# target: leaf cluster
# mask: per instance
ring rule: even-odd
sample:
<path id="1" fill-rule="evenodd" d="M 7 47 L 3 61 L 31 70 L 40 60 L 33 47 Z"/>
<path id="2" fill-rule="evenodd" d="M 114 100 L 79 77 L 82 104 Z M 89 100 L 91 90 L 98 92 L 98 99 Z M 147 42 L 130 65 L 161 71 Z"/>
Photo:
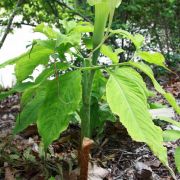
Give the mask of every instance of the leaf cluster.
<path id="1" fill-rule="evenodd" d="M 119 55 L 126 52 L 126 50 L 113 47 L 102 41 L 105 27 L 103 21 L 101 32 L 102 37 L 98 39 L 97 48 L 99 43 L 102 44 L 96 51 L 93 42 L 97 40 L 92 38 L 92 32 L 96 31 L 96 25 L 100 26 L 95 23 L 95 27 L 89 22 L 64 21 L 61 22 L 63 27 L 63 31 L 58 31 L 48 26 L 41 24 L 36 27 L 34 31 L 43 33 L 48 38 L 45 40 L 34 40 L 30 49 L 25 53 L 19 57 L 8 61 L 0 65 L 1 68 L 9 64 L 15 64 L 15 73 L 17 80 L 16 86 L 9 91 L 0 94 L 1 99 L 15 92 L 22 92 L 22 96 L 21 103 L 22 111 L 17 118 L 16 125 L 13 133 L 18 133 L 30 125 L 36 123 L 38 128 L 39 133 L 46 149 L 54 140 L 58 139 L 59 135 L 65 130 L 73 119 L 81 123 L 83 136 L 87 133 L 91 138 L 93 134 L 102 131 L 103 124 L 106 120 L 115 121 L 117 116 L 120 121 L 126 128 L 133 140 L 146 143 L 163 164 L 168 167 L 173 175 L 173 173 L 168 165 L 167 155 L 167 151 L 163 144 L 163 137 L 164 133 L 161 128 L 155 125 L 149 111 L 148 99 L 151 94 L 139 72 L 140 71 L 147 75 L 151 79 L 156 91 L 162 94 L 179 115 L 180 113 L 180 108 L 177 104 L 175 98 L 164 90 L 156 80 L 150 65 L 152 64 L 168 69 L 165 64 L 165 58 L 161 53 L 144 50 L 144 37 L 138 33 L 133 34 L 121 29 L 107 29 L 108 36 L 128 39 L 133 44 L 134 48 L 132 58 L 126 62 L 119 62 Z M 97 63 L 93 63 L 94 54 L 98 52 L 112 60 L 112 64 L 108 65 L 101 65 Z M 40 64 L 44 67 L 43 71 L 39 74 L 37 78 L 33 78 L 32 74 Z M 179 158 L 179 150 L 177 149 L 176 159 Z M 84 117 L 91 117 L 88 123 Z M 88 54 L 93 50 L 93 58 Z M 96 18 L 99 22 L 102 17 Z M 170 123 L 176 123 L 172 119 Z M 98 31 L 94 34 L 99 35 Z"/>

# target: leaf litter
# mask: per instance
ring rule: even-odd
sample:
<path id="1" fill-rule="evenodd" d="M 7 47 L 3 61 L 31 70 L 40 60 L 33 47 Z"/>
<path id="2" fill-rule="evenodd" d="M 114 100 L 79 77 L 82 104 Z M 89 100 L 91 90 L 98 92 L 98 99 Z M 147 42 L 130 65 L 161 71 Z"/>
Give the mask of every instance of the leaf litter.
<path id="1" fill-rule="evenodd" d="M 58 180 L 63 178 L 69 180 L 78 180 L 79 176 L 78 157 L 78 153 L 80 134 L 80 128 L 78 125 L 70 124 L 68 129 L 63 133 L 60 138 L 51 145 L 46 153 L 44 152 L 37 129 L 35 125 L 30 126 L 24 131 L 18 135 L 12 136 L 12 129 L 15 123 L 15 118 L 20 112 L 19 94 L 15 94 L 0 102 L 0 179 L 12 180 L 17 179 L 44 180 L 53 177 Z M 170 180 L 171 177 L 168 171 L 152 153 L 145 144 L 132 141 L 126 130 L 119 122 L 115 123 L 106 122 L 103 134 L 100 136 L 95 138 L 90 157 L 88 179 L 91 180 L 135 180 L 151 179 L 160 180 Z M 180 177 L 177 173 L 174 162 L 174 152 L 176 147 L 180 144 L 180 140 L 173 142 L 166 142 L 165 145 L 168 149 L 168 156 L 170 165 L 176 173 L 178 180 Z M 177 79 L 172 79 L 165 88 L 165 89 L 175 95 L 178 100 L 179 98 L 179 83 Z M 166 103 L 159 94 L 155 100 L 165 104 Z"/>

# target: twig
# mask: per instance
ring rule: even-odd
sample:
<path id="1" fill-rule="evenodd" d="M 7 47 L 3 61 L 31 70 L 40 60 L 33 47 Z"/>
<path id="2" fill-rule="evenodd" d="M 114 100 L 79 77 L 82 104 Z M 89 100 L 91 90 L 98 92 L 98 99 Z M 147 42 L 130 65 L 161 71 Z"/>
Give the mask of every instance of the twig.
<path id="1" fill-rule="evenodd" d="M 6 28 L 3 36 L 2 37 L 1 41 L 0 42 L 0 50 L 3 45 L 5 41 L 7 36 L 9 33 L 13 20 L 16 15 L 16 14 L 19 9 L 19 8 L 24 1 L 25 0 L 19 0 L 16 5 L 15 9 L 11 16 L 9 20 Z"/>
<path id="2" fill-rule="evenodd" d="M 57 8 L 56 10 L 56 6 L 54 3 L 53 6 L 49 0 L 47 1 L 46 2 L 52 11 L 53 15 L 54 14 L 57 25 L 60 27 L 59 18 L 59 14 Z"/>
<path id="3" fill-rule="evenodd" d="M 33 23 L 19 22 L 21 23 L 14 23 L 14 25 L 23 25 L 35 27 L 38 25 Z"/>
<path id="4" fill-rule="evenodd" d="M 80 13 L 76 11 L 65 3 L 60 1 L 61 0 L 56 0 L 57 4 L 59 4 L 61 6 L 66 7 L 64 8 L 71 10 L 69 11 L 73 11 L 73 14 L 80 16 L 80 17 L 89 22 L 91 22 L 91 20 L 87 17 L 86 17 Z"/>
<path id="5" fill-rule="evenodd" d="M 15 26 L 19 26 L 23 25 L 35 27 L 38 25 L 34 23 L 27 23 L 23 21 L 21 22 L 16 22 L 12 24 Z M 8 21 L 6 24 L 2 24 L 0 21 L 0 26 L 7 26 L 8 25 Z"/>

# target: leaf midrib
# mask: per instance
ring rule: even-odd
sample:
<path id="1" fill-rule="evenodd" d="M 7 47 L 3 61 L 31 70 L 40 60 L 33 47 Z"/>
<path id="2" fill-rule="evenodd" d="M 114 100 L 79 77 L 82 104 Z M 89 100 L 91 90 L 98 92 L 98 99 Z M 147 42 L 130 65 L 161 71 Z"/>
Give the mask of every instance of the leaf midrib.
<path id="1" fill-rule="evenodd" d="M 115 82 L 118 86 L 121 91 L 122 95 L 123 95 L 127 105 L 129 108 L 132 115 L 133 122 L 134 120 L 136 124 L 139 129 L 141 129 L 139 125 L 136 121 L 136 120 L 135 116 L 136 118 L 135 114 L 132 109 L 128 102 L 126 95 L 124 93 L 123 89 L 120 85 L 120 82 L 119 84 L 115 77 L 116 75 L 111 74 Z M 143 140 L 144 139 L 146 139 L 144 136 L 144 134 L 142 134 L 141 130 L 140 132 L 141 132 L 142 135 L 141 136 L 143 135 Z M 118 114 L 117 111 L 116 113 Z"/>

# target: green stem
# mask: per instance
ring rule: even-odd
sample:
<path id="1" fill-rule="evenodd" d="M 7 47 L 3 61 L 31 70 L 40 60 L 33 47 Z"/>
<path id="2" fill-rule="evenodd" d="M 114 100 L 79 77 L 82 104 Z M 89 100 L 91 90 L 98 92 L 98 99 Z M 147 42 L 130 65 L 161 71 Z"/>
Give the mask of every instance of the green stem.
<path id="1" fill-rule="evenodd" d="M 76 70 L 89 71 L 103 69 L 111 68 L 115 67 L 124 66 L 130 66 L 132 65 L 128 62 L 124 62 L 122 63 L 107 65 L 100 65 L 102 66 L 95 65 L 97 66 L 84 67 L 70 66 L 73 68 L 78 69 Z"/>
<path id="2" fill-rule="evenodd" d="M 82 101 L 81 118 L 81 140 L 82 142 L 84 137 L 89 137 L 91 136 L 90 129 L 90 112 L 91 92 L 91 85 L 89 80 L 90 78 L 90 71 L 83 72 L 82 83 Z M 84 62 L 84 67 L 86 67 L 90 66 L 90 61 L 87 59 L 85 59 Z"/>
<path id="3" fill-rule="evenodd" d="M 85 71 L 83 72 L 82 89 L 82 100 L 81 119 L 81 143 L 83 139 L 85 137 L 91 138 L 91 106 L 91 99 L 92 87 L 95 71 L 95 69 L 90 70 L 92 71 Z M 95 49 L 102 41 L 104 37 L 104 32 L 109 13 L 109 8 L 108 3 L 103 4 L 105 5 L 99 4 L 98 3 L 95 7 L 95 22 L 93 38 L 93 49 Z M 89 59 L 85 59 L 84 68 L 92 66 L 97 64 L 97 60 L 99 56 L 100 52 L 100 46 L 98 49 L 93 52 L 92 61 L 92 65 Z"/>
<path id="4" fill-rule="evenodd" d="M 128 62 L 123 63 L 119 64 L 114 64 L 106 66 L 89 66 L 89 64 L 90 61 L 86 59 L 85 62 L 86 60 L 86 66 L 82 68 L 78 68 L 81 69 L 83 72 L 83 82 L 82 80 L 83 90 L 82 97 L 83 105 L 81 111 L 81 142 L 82 142 L 84 137 L 88 137 L 91 138 L 91 111 L 90 113 L 91 107 L 91 98 L 92 86 L 95 72 L 97 69 L 101 69 L 105 68 L 114 67 L 130 65 Z M 89 61 L 88 64 L 87 61 L 88 61 Z"/>

